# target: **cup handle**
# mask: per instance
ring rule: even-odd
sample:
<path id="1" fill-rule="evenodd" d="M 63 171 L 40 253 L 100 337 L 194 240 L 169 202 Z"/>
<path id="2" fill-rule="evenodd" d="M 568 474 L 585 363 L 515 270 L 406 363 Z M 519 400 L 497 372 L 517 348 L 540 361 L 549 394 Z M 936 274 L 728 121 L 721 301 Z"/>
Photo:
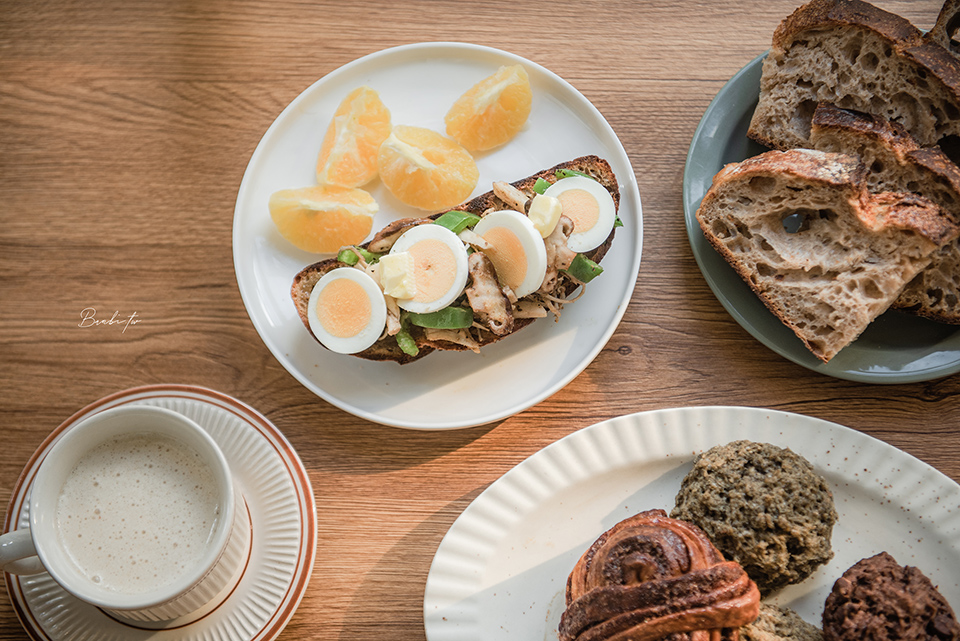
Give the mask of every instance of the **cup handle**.
<path id="1" fill-rule="evenodd" d="M 37 556 L 29 528 L 24 528 L 3 534 L 0 538 L 0 569 L 5 572 L 21 575 L 37 574 L 46 571 Z"/>

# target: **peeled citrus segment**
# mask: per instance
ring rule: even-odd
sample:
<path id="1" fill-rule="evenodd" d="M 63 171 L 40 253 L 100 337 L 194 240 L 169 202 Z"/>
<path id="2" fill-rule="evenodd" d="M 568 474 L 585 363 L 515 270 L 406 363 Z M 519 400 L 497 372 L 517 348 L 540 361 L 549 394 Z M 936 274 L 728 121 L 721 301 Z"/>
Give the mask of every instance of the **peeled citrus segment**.
<path id="1" fill-rule="evenodd" d="M 365 85 L 354 90 L 341 102 L 330 123 L 324 137 L 317 163 L 317 181 L 321 184 L 331 184 L 349 187 L 357 187 L 371 181 L 377 174 L 377 154 L 380 146 L 391 131 L 390 112 L 382 103 L 377 92 Z"/>
<path id="2" fill-rule="evenodd" d="M 455 102 L 445 117 L 446 133 L 472 152 L 486 150 L 508 142 L 518 133 L 525 123 L 531 111 L 532 94 L 528 74 L 521 65 L 499 67 L 497 72 L 476 84 Z"/>
<path id="3" fill-rule="evenodd" d="M 424 210 L 438 210 L 455 206 L 465 200 L 476 186 L 480 174 L 472 156 L 455 141 L 429 129 L 397 125 L 380 147 L 378 158 L 378 168 L 382 182 L 392 194 L 405 204 Z"/>
<path id="4" fill-rule="evenodd" d="M 371 232 L 374 214 L 378 211 L 378 205 L 372 196 L 363 190 L 330 185 L 318 185 L 313 187 L 283 190 L 274 193 L 269 200 L 270 215 L 281 235 L 298 248 L 312 253 L 334 253 L 343 246 L 360 243 Z"/>

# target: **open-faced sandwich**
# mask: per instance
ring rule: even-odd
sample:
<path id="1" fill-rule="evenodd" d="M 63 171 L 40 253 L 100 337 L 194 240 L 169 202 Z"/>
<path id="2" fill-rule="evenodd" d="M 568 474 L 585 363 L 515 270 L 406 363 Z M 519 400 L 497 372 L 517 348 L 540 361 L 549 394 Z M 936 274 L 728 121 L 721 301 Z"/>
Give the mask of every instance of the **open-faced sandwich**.
<path id="1" fill-rule="evenodd" d="M 583 156 L 513 183 L 496 182 L 492 190 L 451 210 L 420 218 L 395 220 L 362 245 L 343 247 L 337 256 L 310 265 L 295 276 L 291 292 L 297 310 L 308 331 L 328 349 L 369 359 L 410 363 L 435 350 L 476 351 L 523 328 L 537 318 L 558 314 L 563 305 L 577 298 L 585 285 L 602 271 L 598 264 L 611 245 L 619 219 L 617 215 L 620 197 L 616 177 L 607 161 L 595 156 Z"/>

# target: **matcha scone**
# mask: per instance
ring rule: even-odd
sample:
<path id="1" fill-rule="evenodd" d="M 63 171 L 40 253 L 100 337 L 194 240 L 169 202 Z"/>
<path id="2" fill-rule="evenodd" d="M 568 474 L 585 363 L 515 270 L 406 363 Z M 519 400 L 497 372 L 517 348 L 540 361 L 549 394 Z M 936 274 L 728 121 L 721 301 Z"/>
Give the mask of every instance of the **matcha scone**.
<path id="1" fill-rule="evenodd" d="M 791 451 L 768 444 L 742 440 L 712 448 L 700 455 L 683 481 L 671 517 L 692 522 L 699 526 L 728 559 L 737 561 L 757 584 L 764 596 L 788 585 L 802 581 L 818 567 L 832 558 L 831 535 L 837 516 L 832 494 L 828 485 L 807 460 Z"/>

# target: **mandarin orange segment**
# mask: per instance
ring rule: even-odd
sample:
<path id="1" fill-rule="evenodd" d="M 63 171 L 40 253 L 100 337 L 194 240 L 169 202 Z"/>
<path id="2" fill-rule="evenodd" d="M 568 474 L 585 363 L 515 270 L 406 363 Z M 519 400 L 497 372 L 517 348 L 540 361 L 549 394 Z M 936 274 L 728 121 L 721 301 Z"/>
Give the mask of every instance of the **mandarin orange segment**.
<path id="1" fill-rule="evenodd" d="M 433 211 L 453 207 L 466 199 L 476 186 L 480 174 L 472 156 L 455 141 L 429 129 L 402 125 L 394 127 L 391 134 L 380 147 L 378 158 L 378 169 L 382 181 L 389 191 L 403 203 L 416 208 Z"/>
<path id="2" fill-rule="evenodd" d="M 483 151 L 506 143 L 518 133 L 525 123 L 531 111 L 532 93 L 528 74 L 521 65 L 499 67 L 497 72 L 474 85 L 455 102 L 445 117 L 446 132 L 464 147 L 472 151 Z"/>
<path id="3" fill-rule="evenodd" d="M 371 232 L 374 215 L 378 210 L 378 205 L 372 196 L 363 190 L 330 185 L 318 185 L 313 187 L 283 190 L 273 193 L 269 201 L 270 215 L 280 234 L 298 248 L 312 253 L 334 253 L 344 246 L 360 243 Z"/>
<path id="4" fill-rule="evenodd" d="M 332 119 L 325 134 L 317 162 L 317 181 L 321 184 L 331 184 L 349 187 L 359 187 L 377 176 L 377 154 L 380 146 L 391 131 L 390 111 L 382 104 L 377 91 L 363 85 L 353 91 L 341 102 Z"/>

